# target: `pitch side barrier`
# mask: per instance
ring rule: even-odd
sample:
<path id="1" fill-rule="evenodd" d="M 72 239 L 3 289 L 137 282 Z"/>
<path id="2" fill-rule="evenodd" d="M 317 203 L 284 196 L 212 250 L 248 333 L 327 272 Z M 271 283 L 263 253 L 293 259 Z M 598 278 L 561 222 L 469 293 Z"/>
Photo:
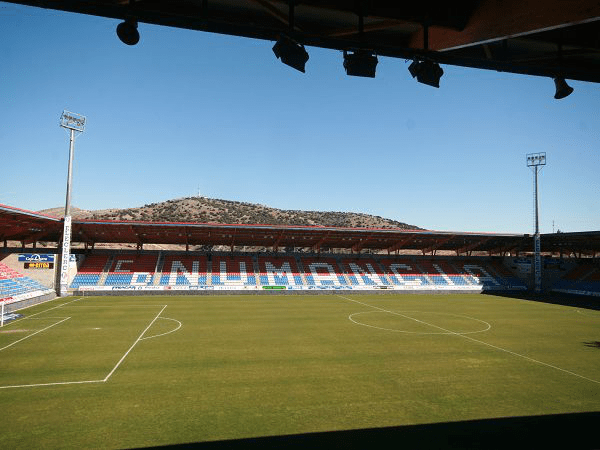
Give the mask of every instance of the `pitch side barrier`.
<path id="1" fill-rule="evenodd" d="M 95 254 L 88 257 L 71 283 L 71 290 L 81 295 L 142 294 L 146 295 L 238 293 L 284 293 L 293 294 L 354 292 L 358 293 L 411 292 L 480 292 L 490 290 L 526 290 L 526 283 L 497 260 L 486 258 L 384 256 L 380 255 L 350 255 L 328 254 L 324 255 L 290 254 L 238 254 L 216 253 L 207 254 L 158 252 L 147 254 L 118 252 Z"/>
<path id="2" fill-rule="evenodd" d="M 260 296 L 303 295 L 350 294 L 357 295 L 368 294 L 387 295 L 403 293 L 408 294 L 438 294 L 440 295 L 476 293 L 478 291 L 463 291 L 457 290 L 453 291 L 435 290 L 404 291 L 388 289 L 370 290 L 343 290 L 325 289 L 303 290 L 262 290 L 258 289 L 246 290 L 217 290 L 203 289 L 184 291 L 186 290 L 156 291 L 138 290 L 134 291 L 128 290 L 121 291 L 117 290 L 108 291 L 75 291 L 75 295 L 86 296 L 175 296 L 232 295 L 253 295 Z"/>
<path id="3" fill-rule="evenodd" d="M 52 290 L 48 290 L 44 291 L 36 291 L 17 295 L 13 297 L 7 297 L 0 300 L 0 306 L 4 314 L 7 315 L 16 311 L 30 307 L 56 298 L 56 293 Z"/>

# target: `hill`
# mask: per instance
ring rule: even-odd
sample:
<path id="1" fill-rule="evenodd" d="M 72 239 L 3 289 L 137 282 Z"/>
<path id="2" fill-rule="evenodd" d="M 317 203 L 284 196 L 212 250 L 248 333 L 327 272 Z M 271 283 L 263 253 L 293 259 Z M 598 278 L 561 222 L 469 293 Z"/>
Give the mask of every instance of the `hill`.
<path id="1" fill-rule="evenodd" d="M 97 210 L 90 211 L 72 207 L 72 217 L 80 219 L 103 220 L 169 222 L 190 222 L 232 224 L 317 225 L 321 226 L 379 228 L 420 229 L 418 227 L 397 221 L 367 214 L 348 212 L 331 212 L 288 210 L 273 208 L 264 205 L 202 197 L 190 197 L 149 204 L 135 208 Z M 64 208 L 53 208 L 38 212 L 57 217 L 62 217 Z"/>

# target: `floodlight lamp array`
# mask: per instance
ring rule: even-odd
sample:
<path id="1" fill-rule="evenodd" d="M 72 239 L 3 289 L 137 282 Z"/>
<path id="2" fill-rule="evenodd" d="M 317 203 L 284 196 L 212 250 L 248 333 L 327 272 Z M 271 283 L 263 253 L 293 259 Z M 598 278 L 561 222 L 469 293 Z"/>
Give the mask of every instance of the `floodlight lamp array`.
<path id="1" fill-rule="evenodd" d="M 555 92 L 554 99 L 562 99 L 570 95 L 574 90 L 572 87 L 567 84 L 565 79 L 561 77 L 557 77 L 553 78 L 555 85 Z"/>
<path id="2" fill-rule="evenodd" d="M 528 167 L 534 167 L 546 165 L 546 153 L 544 152 L 539 152 L 541 153 L 537 153 L 527 154 L 526 158 Z"/>
<path id="3" fill-rule="evenodd" d="M 273 48 L 274 55 L 283 63 L 305 74 L 305 66 L 309 56 L 303 44 L 297 42 L 284 34 L 279 37 Z M 374 78 L 378 61 L 377 57 L 373 52 L 363 49 L 351 50 L 353 51 L 343 50 L 344 59 L 343 66 L 347 75 Z M 411 63 L 408 69 L 411 75 L 420 83 L 434 87 L 439 88 L 439 83 L 444 71 L 436 61 L 422 57 L 417 57 Z M 140 39 L 137 20 L 129 18 L 118 24 L 116 31 L 119 38 L 123 43 L 132 46 L 137 44 Z M 575 90 L 568 85 L 563 77 L 559 76 L 553 78 L 555 85 L 555 99 L 562 99 L 570 95 Z M 293 23 L 293 3 L 290 3 L 290 23 Z M 426 38 L 425 51 L 429 47 Z"/>
<path id="4" fill-rule="evenodd" d="M 375 78 L 376 68 L 378 61 L 377 56 L 371 52 L 364 50 L 357 50 L 351 53 L 344 51 L 344 61 L 343 65 L 348 76 L 357 76 Z"/>
<path id="5" fill-rule="evenodd" d="M 83 132 L 85 128 L 85 124 L 86 120 L 85 116 L 74 113 L 64 110 L 60 118 L 60 126 L 64 128 L 69 129 L 80 132 Z"/>
<path id="6" fill-rule="evenodd" d="M 276 57 L 283 63 L 305 74 L 305 65 L 309 58 L 309 56 L 303 45 L 296 42 L 287 36 L 283 35 L 282 34 L 273 47 L 273 51 Z"/>
<path id="7" fill-rule="evenodd" d="M 131 19 L 126 19 L 117 26 L 116 32 L 119 38 L 124 44 L 132 46 L 137 44 L 140 40 L 140 36 L 138 30 L 138 21 Z"/>
<path id="8" fill-rule="evenodd" d="M 413 78 L 416 78 L 418 82 L 434 87 L 439 88 L 439 82 L 444 72 L 437 62 L 426 60 L 421 61 L 416 58 L 410 65 L 408 69 Z"/>

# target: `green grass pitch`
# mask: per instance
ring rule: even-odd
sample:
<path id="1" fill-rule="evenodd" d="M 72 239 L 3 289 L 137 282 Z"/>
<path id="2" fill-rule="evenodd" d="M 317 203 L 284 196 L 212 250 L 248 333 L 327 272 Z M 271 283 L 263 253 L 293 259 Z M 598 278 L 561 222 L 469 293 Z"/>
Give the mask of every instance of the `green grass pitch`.
<path id="1" fill-rule="evenodd" d="M 115 448 L 151 446 L 294 434 L 513 417 L 600 411 L 600 311 L 486 295 L 341 295 L 93 297 L 58 299 L 21 311 L 24 317 L 0 327 L 0 445 L 4 448 Z"/>

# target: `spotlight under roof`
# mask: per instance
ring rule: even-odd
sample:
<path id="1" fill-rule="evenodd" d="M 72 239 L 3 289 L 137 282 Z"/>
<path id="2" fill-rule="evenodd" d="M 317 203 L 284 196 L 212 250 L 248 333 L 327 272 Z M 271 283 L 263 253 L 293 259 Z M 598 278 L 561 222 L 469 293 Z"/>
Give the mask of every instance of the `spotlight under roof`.
<path id="1" fill-rule="evenodd" d="M 135 45 L 139 42 L 140 36 L 137 28 L 138 26 L 137 21 L 131 19 L 127 19 L 118 25 L 116 31 L 119 38 L 124 44 L 131 45 Z"/>
<path id="2" fill-rule="evenodd" d="M 554 97 L 556 99 L 561 99 L 566 97 L 570 95 L 574 90 L 574 89 L 567 84 L 564 78 L 560 77 L 556 77 L 554 80 L 556 91 Z"/>
<path id="3" fill-rule="evenodd" d="M 442 68 L 435 62 L 428 60 L 421 61 L 415 60 L 409 66 L 409 73 L 420 83 L 439 88 L 439 82 L 444 72 Z"/>
<path id="4" fill-rule="evenodd" d="M 354 76 L 369 77 L 374 78 L 378 61 L 377 57 L 370 52 L 362 50 L 358 50 L 350 54 L 344 50 L 344 61 L 343 65 L 346 71 L 347 75 Z"/>
<path id="5" fill-rule="evenodd" d="M 287 36 L 281 36 L 277 41 L 273 47 L 273 51 L 276 57 L 279 59 L 285 64 L 305 74 L 305 65 L 309 58 L 309 56 L 303 45 L 297 43 Z"/>

